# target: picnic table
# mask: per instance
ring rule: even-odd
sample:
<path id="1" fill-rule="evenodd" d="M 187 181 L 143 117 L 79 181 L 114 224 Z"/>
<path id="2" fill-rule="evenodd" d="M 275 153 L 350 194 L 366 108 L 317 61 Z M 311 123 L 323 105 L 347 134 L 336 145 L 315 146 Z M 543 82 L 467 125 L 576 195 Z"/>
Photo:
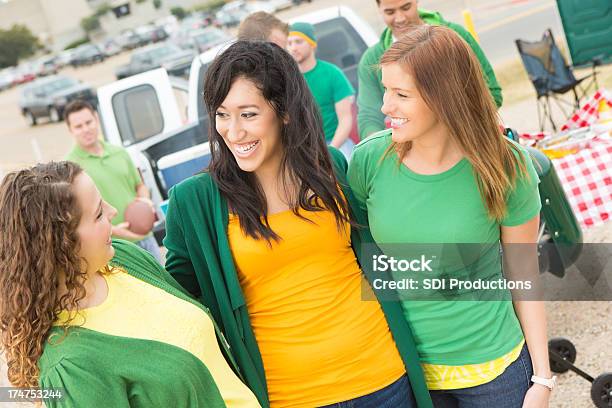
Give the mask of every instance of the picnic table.
<path id="1" fill-rule="evenodd" d="M 521 143 L 538 148 L 550 157 L 571 206 L 579 223 L 583 229 L 603 224 L 612 218 L 612 97 L 606 89 L 600 89 L 582 108 L 571 117 L 558 134 L 540 133 L 525 133 L 520 135 Z"/>

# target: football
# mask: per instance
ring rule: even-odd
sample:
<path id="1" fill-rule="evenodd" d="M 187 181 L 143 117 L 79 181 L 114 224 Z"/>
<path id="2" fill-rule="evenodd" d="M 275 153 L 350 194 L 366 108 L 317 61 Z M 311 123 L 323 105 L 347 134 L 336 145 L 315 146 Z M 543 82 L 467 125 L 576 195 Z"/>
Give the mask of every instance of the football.
<path id="1" fill-rule="evenodd" d="M 127 206 L 124 212 L 124 220 L 129 223 L 129 230 L 140 235 L 145 235 L 152 231 L 156 219 L 156 215 L 152 210 L 151 206 L 146 202 L 136 199 Z"/>

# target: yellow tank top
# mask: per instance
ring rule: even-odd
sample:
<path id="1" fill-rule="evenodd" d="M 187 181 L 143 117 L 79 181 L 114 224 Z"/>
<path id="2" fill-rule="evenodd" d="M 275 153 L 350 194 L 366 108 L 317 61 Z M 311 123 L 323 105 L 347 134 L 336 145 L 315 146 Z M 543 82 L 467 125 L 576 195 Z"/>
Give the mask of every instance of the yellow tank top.
<path id="1" fill-rule="evenodd" d="M 472 387 L 487 383 L 493 380 L 503 373 L 507 367 L 515 361 L 518 357 L 524 344 L 523 339 L 513 350 L 503 356 L 491 361 L 483 363 L 460 366 L 439 365 L 429 364 L 422 364 L 423 369 L 428 388 L 433 390 L 458 389 Z"/>
<path id="2" fill-rule="evenodd" d="M 270 227 L 283 239 L 268 246 L 267 241 L 255 240 L 242 233 L 237 216 L 230 216 L 228 231 L 229 241 L 248 309 L 251 323 L 263 360 L 271 407 L 310 407 L 326 405 L 348 400 L 372 393 L 394 382 L 405 373 L 405 368 L 397 350 L 379 303 L 361 300 L 362 274 L 350 244 L 350 228 L 347 223 L 339 230 L 333 215 L 330 211 L 302 212 L 311 222 L 298 218 L 291 210 L 268 216 Z"/>

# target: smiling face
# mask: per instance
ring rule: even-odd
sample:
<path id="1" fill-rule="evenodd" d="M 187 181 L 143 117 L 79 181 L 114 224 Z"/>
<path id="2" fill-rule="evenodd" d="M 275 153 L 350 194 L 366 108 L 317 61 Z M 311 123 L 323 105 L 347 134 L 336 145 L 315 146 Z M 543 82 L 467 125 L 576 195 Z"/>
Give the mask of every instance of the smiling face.
<path id="1" fill-rule="evenodd" d="M 99 137 L 99 122 L 96 114 L 87 108 L 86 108 L 70 113 L 67 119 L 69 131 L 74 135 L 76 143 L 83 149 L 86 150 L 93 148 L 98 143 Z"/>
<path id="2" fill-rule="evenodd" d="M 391 118 L 392 140 L 397 143 L 403 143 L 432 135 L 444 130 L 444 126 L 438 119 L 434 113 L 427 105 L 418 90 L 411 74 L 405 70 L 397 63 L 382 64 L 382 83 L 385 89 L 381 111 Z"/>
<path id="3" fill-rule="evenodd" d="M 216 111 L 216 129 L 233 155 L 240 169 L 247 172 L 254 172 L 259 176 L 266 174 L 278 174 L 283 153 L 281 141 L 281 129 L 282 123 L 274 110 L 253 82 L 243 77 L 239 77 L 233 83 L 225 99 Z"/>
<path id="4" fill-rule="evenodd" d="M 111 244 L 111 235 L 112 227 L 111 220 L 117 213 L 116 209 L 104 201 L 102 199 L 99 192 L 91 178 L 85 172 L 81 172 L 75 179 L 73 185 L 78 204 L 81 210 L 81 218 L 76 232 L 79 237 L 80 247 L 80 251 L 79 255 L 87 261 L 88 273 L 92 273 L 98 270 L 108 263 L 114 254 L 114 249 Z"/>
<path id="5" fill-rule="evenodd" d="M 420 19 L 418 13 L 416 0 L 379 0 L 378 7 L 385 23 L 392 32 L 395 37 L 397 38 L 407 31 L 410 26 L 413 25 L 420 24 Z"/>

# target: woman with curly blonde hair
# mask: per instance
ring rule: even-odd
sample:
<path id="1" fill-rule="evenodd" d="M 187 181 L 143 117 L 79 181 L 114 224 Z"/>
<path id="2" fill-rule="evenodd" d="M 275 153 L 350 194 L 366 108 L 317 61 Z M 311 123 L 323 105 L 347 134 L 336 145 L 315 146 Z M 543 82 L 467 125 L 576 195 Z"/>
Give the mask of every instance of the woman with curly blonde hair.
<path id="1" fill-rule="evenodd" d="M 204 307 L 193 301 L 149 254 L 127 241 L 111 241 L 111 220 L 117 211 L 103 200 L 90 177 L 76 163 L 58 162 L 39 165 L 7 175 L 0 187 L 0 315 L 1 346 L 7 360 L 9 381 L 16 387 L 62 388 L 63 398 L 45 400 L 47 407 L 85 407 L 98 406 L 131 407 L 170 406 L 177 407 L 259 407 L 256 398 L 241 380 L 224 338 Z"/>

